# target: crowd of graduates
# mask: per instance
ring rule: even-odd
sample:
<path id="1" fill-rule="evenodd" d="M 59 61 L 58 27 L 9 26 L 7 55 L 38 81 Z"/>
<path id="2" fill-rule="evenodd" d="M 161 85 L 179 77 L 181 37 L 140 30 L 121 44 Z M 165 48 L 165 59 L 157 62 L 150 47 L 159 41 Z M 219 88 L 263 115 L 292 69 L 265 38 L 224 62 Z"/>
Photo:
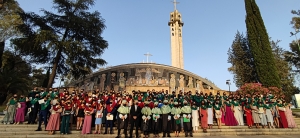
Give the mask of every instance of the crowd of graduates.
<path id="1" fill-rule="evenodd" d="M 139 137 L 139 129 L 146 138 L 152 133 L 155 137 L 159 137 L 159 133 L 163 133 L 163 137 L 170 137 L 170 133 L 174 133 L 175 137 L 179 137 L 180 132 L 183 132 L 186 137 L 193 137 L 193 133 L 200 128 L 205 132 L 216 125 L 219 130 L 224 123 L 227 126 L 242 126 L 246 125 L 251 129 L 252 127 L 273 129 L 276 128 L 293 128 L 297 126 L 293 118 L 291 108 L 291 104 L 285 102 L 284 95 L 276 95 L 271 92 L 262 94 L 256 93 L 252 94 L 230 93 L 227 95 L 225 91 L 222 95 L 218 92 L 214 95 L 212 92 L 206 93 L 196 91 L 193 95 L 191 91 L 187 92 L 179 91 L 177 95 L 175 92 L 170 93 L 166 90 L 155 91 L 155 90 L 145 92 L 135 91 L 130 92 L 122 91 L 115 92 L 114 90 L 101 92 L 98 90 L 88 92 L 83 89 L 70 91 L 66 89 L 60 91 L 56 88 L 47 90 L 34 88 L 27 96 L 21 95 L 19 96 L 15 94 L 7 103 L 6 113 L 2 123 L 7 124 L 14 124 L 16 125 L 25 123 L 25 115 L 29 116 L 27 124 L 38 124 L 37 131 L 42 131 L 42 125 L 44 125 L 44 130 L 47 130 L 50 135 L 54 134 L 56 130 L 61 134 L 70 134 L 70 129 L 76 125 L 76 130 L 81 132 L 81 134 L 101 134 L 101 126 L 105 127 L 103 134 L 114 134 L 113 127 L 117 127 L 117 137 L 121 137 L 121 130 L 124 129 L 124 133 L 126 138 L 128 137 L 127 128 L 130 128 L 129 133 L 129 137 L 133 137 L 133 130 L 135 130 L 135 137 Z M 91 130 L 94 126 L 95 130 Z"/>

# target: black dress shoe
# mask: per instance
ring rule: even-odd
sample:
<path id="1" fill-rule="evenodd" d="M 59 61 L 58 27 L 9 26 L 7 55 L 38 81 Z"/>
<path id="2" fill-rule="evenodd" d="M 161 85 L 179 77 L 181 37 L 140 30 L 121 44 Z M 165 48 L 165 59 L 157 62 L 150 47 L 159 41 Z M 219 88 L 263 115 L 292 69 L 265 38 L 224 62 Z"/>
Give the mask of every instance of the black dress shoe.
<path id="1" fill-rule="evenodd" d="M 110 132 L 110 134 L 115 134 L 112 132 Z"/>
<path id="2" fill-rule="evenodd" d="M 102 134 L 107 134 L 107 132 L 106 132 Z"/>
<path id="3" fill-rule="evenodd" d="M 42 129 L 40 128 L 37 129 L 37 130 L 34 131 L 42 131 Z"/>

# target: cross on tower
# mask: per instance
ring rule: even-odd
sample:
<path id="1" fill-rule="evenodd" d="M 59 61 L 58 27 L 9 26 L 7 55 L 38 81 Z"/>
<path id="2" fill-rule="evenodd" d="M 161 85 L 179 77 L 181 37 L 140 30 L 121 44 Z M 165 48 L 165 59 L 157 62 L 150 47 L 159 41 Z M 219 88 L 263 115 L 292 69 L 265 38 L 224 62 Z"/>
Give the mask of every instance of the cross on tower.
<path id="1" fill-rule="evenodd" d="M 152 56 L 148 51 L 147 54 L 143 54 L 145 55 L 147 60 L 146 59 L 146 63 L 150 63 L 148 62 L 149 56 Z"/>
<path id="2" fill-rule="evenodd" d="M 175 0 L 171 2 L 174 4 L 174 10 L 176 10 L 176 4 L 180 3 L 175 1 L 177 0 Z"/>

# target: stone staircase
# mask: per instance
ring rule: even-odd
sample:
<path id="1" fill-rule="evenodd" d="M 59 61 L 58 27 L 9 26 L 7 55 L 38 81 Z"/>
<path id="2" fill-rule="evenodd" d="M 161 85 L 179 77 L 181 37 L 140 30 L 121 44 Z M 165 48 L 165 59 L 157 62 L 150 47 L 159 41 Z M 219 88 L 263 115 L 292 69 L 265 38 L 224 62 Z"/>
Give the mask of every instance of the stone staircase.
<path id="1" fill-rule="evenodd" d="M 73 134 L 64 135 L 60 135 L 58 131 L 55 135 L 48 135 L 48 131 L 35 131 L 37 128 L 37 124 L 31 125 L 24 124 L 14 125 L 11 124 L 9 125 L 0 124 L 0 137 L 3 138 L 27 138 L 25 137 L 32 138 L 60 138 L 58 137 L 67 138 L 81 138 L 98 137 L 113 138 L 117 136 L 117 131 L 115 127 L 114 130 L 114 134 L 108 134 L 104 135 L 102 134 L 97 134 L 81 135 L 80 132 L 82 131 L 76 131 L 75 125 L 73 125 L 72 129 L 74 130 L 70 132 Z M 250 129 L 246 126 L 224 126 L 220 129 L 217 128 L 217 126 L 213 126 L 213 129 L 208 129 L 208 133 L 203 133 L 201 129 L 197 131 L 193 134 L 195 136 L 193 137 L 208 136 L 226 136 L 224 135 L 233 136 L 258 135 L 299 135 L 300 133 L 300 118 L 295 118 L 295 121 L 298 126 L 298 128 L 290 129 L 275 128 L 275 129 L 262 128 L 258 129 L 254 128 Z M 181 131 L 180 137 L 184 137 L 184 135 Z M 4 116 L 0 115 L 0 120 L 2 120 Z M 102 132 L 103 134 L 104 130 L 102 127 Z M 171 134 L 172 137 L 175 134 Z M 128 130 L 128 135 L 129 133 L 129 128 Z M 159 135 L 162 136 L 162 134 Z M 124 135 L 121 136 L 124 137 Z"/>

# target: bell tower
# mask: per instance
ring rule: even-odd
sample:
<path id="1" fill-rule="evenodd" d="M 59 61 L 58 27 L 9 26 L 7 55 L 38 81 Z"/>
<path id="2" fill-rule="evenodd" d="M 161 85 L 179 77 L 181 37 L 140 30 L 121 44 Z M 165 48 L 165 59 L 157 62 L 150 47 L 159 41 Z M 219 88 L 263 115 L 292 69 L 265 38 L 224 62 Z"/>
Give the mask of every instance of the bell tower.
<path id="1" fill-rule="evenodd" d="M 170 20 L 168 23 L 168 24 L 170 27 L 171 45 L 171 65 L 182 69 L 184 68 L 184 66 L 183 59 L 184 61 L 183 54 L 182 35 L 182 28 L 184 23 L 182 21 L 181 13 L 178 12 L 176 8 L 176 5 L 179 3 L 174 0 L 173 5 L 174 3 L 174 11 L 170 13 Z"/>

